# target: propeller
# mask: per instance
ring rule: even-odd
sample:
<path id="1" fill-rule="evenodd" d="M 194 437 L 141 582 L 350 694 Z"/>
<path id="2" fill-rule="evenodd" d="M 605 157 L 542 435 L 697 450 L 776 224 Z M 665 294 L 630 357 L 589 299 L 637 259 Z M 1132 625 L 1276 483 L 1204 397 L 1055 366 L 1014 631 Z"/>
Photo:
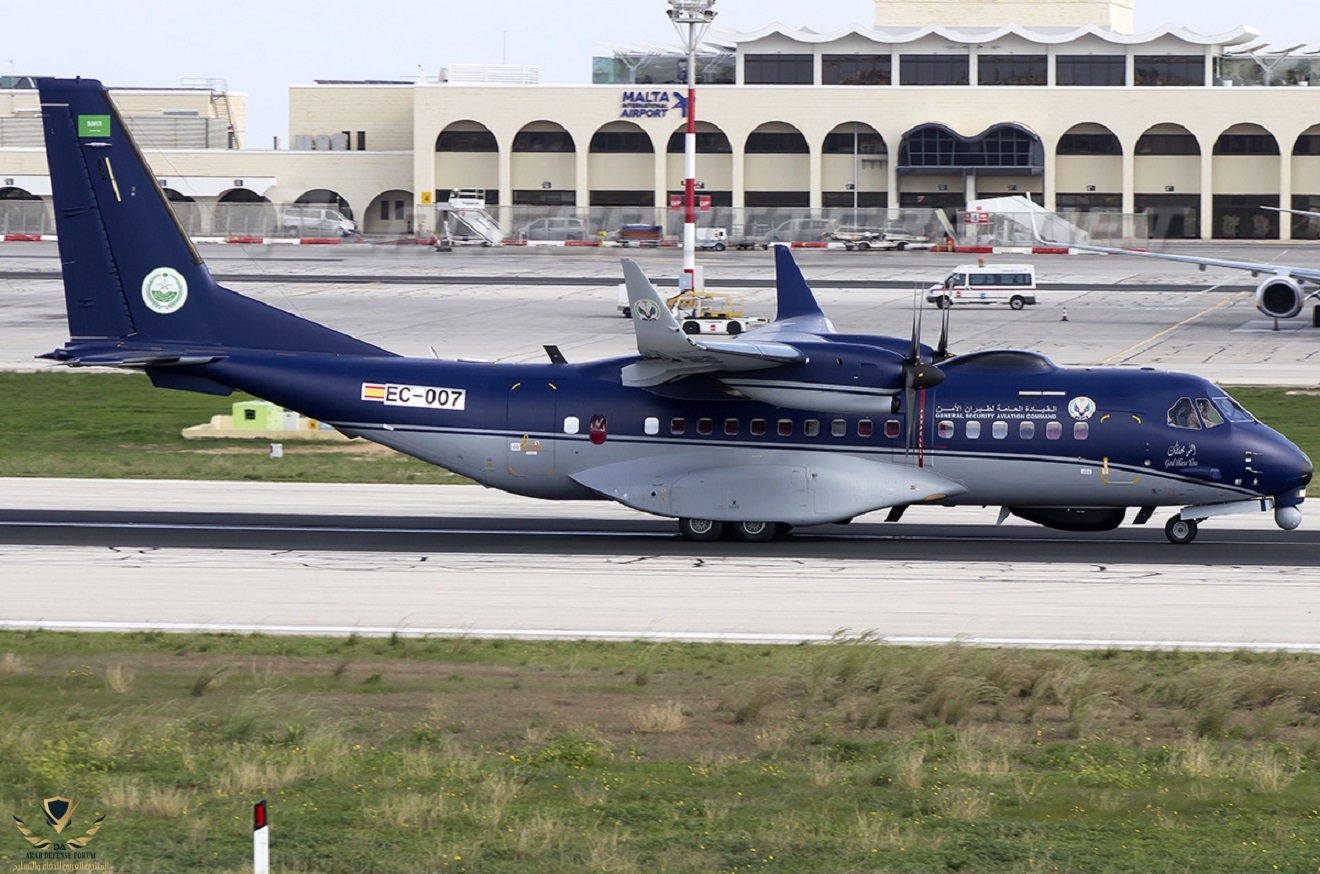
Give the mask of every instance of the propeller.
<path id="1" fill-rule="evenodd" d="M 920 339 L 922 319 L 922 309 L 919 289 L 914 294 L 914 312 L 912 337 L 908 356 L 903 363 L 903 374 L 904 410 L 907 420 L 906 451 L 911 453 L 921 415 L 916 409 L 916 392 L 937 386 L 944 381 L 945 375 L 935 363 L 922 360 Z M 947 336 L 941 339 L 942 347 L 947 347 Z"/>
<path id="2" fill-rule="evenodd" d="M 949 339 L 950 317 L 952 306 L 951 298 L 942 308 L 942 322 L 940 335 L 937 347 L 934 354 L 933 361 L 938 363 L 954 356 L 949 350 Z"/>

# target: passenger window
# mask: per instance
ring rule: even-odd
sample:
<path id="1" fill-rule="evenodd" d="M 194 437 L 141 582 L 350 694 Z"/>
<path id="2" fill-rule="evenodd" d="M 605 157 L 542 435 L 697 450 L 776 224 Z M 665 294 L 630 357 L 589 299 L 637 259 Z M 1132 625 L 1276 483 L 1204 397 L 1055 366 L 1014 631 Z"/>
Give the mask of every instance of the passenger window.
<path id="1" fill-rule="evenodd" d="M 1171 427 L 1185 429 L 1198 430 L 1202 427 L 1190 398 L 1182 397 L 1168 410 L 1168 423 Z"/>
<path id="2" fill-rule="evenodd" d="M 655 417 L 647 417 L 644 421 L 644 433 L 647 435 L 657 435 L 659 432 L 659 420 Z"/>
<path id="3" fill-rule="evenodd" d="M 981 425 L 980 421 L 970 420 L 966 422 L 966 437 L 970 439 L 979 439 L 981 432 Z"/>
<path id="4" fill-rule="evenodd" d="M 739 432 L 739 420 L 735 418 L 727 418 L 724 422 L 724 433 L 729 436 L 736 436 Z"/>
<path id="5" fill-rule="evenodd" d="M 672 435 L 681 435 L 685 433 L 686 424 L 684 418 L 680 417 L 671 418 L 671 423 L 670 427 Z"/>
<path id="6" fill-rule="evenodd" d="M 884 430 L 885 438 L 894 439 L 899 437 L 901 432 L 900 423 L 896 419 L 891 419 L 886 421 Z"/>
<path id="7" fill-rule="evenodd" d="M 873 436 L 873 422 L 868 419 L 860 419 L 857 424 L 857 436 L 864 438 L 869 438 Z"/>
<path id="8" fill-rule="evenodd" d="M 777 425 L 777 432 L 779 436 L 784 437 L 792 436 L 793 432 L 793 422 L 789 419 L 779 419 Z"/>
<path id="9" fill-rule="evenodd" d="M 804 423 L 804 435 L 808 437 L 815 437 L 819 435 L 820 431 L 820 424 L 819 420 L 811 419 L 807 419 Z"/>
<path id="10" fill-rule="evenodd" d="M 564 419 L 563 430 L 565 434 L 575 434 L 579 432 L 580 428 L 580 421 L 578 417 L 574 416 L 569 416 Z"/>
<path id="11" fill-rule="evenodd" d="M 1006 439 L 1008 432 L 1008 423 L 1004 421 L 994 421 L 992 424 L 992 437 L 995 439 Z"/>
<path id="12" fill-rule="evenodd" d="M 834 419 L 831 424 L 831 435 L 837 438 L 845 437 L 847 434 L 847 424 L 845 419 Z"/>
<path id="13" fill-rule="evenodd" d="M 1035 423 L 1032 421 L 1021 421 L 1019 429 L 1019 438 L 1026 440 L 1034 439 L 1035 427 Z"/>
<path id="14" fill-rule="evenodd" d="M 1073 435 L 1075 439 L 1081 441 L 1088 439 L 1089 433 L 1089 424 L 1084 421 L 1074 422 Z"/>
<path id="15" fill-rule="evenodd" d="M 709 418 L 699 418 L 697 424 L 697 433 L 703 436 L 710 435 L 713 430 L 713 421 Z"/>
<path id="16" fill-rule="evenodd" d="M 754 436 L 764 436 L 766 433 L 766 419 L 757 418 L 750 421 L 750 433 Z"/>
<path id="17" fill-rule="evenodd" d="M 952 438 L 954 434 L 954 422 L 947 420 L 943 420 L 938 423 L 937 432 L 939 439 L 946 440 Z"/>
<path id="18" fill-rule="evenodd" d="M 1049 421 L 1046 426 L 1046 438 L 1049 440 L 1057 440 L 1061 438 L 1062 434 L 1062 424 L 1057 421 Z"/>
<path id="19" fill-rule="evenodd" d="M 1223 424 L 1224 420 L 1219 412 L 1208 398 L 1198 398 L 1196 401 L 1196 408 L 1206 428 L 1212 428 L 1217 426 Z"/>

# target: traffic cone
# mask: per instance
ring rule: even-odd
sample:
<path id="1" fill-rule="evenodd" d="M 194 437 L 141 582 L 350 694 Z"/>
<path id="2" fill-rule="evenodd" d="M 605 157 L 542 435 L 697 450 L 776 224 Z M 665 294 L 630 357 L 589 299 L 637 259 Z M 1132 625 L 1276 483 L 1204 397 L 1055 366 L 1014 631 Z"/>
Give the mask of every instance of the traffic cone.
<path id="1" fill-rule="evenodd" d="M 1069 321 L 1068 315 L 1066 306 L 1062 310 L 1061 321 L 1065 322 Z"/>

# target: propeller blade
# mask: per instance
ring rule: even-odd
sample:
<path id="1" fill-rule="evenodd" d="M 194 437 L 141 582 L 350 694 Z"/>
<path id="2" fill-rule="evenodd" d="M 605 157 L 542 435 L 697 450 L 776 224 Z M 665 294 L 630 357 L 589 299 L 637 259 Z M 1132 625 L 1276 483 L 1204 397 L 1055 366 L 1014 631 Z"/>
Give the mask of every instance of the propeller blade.
<path id="1" fill-rule="evenodd" d="M 913 323 L 910 347 L 907 361 L 914 363 L 920 361 L 921 311 L 920 300 L 918 295 L 914 292 L 913 313 Z"/>
<path id="2" fill-rule="evenodd" d="M 951 306 L 945 306 L 942 310 L 942 323 L 940 335 L 937 348 L 934 357 L 935 362 L 943 361 L 953 356 L 949 350 L 949 334 Z"/>

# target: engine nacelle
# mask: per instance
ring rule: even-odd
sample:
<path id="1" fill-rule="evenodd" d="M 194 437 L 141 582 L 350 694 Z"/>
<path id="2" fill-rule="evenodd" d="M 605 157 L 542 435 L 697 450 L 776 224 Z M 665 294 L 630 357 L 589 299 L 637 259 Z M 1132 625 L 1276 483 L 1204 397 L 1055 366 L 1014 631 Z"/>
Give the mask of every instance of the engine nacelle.
<path id="1" fill-rule="evenodd" d="M 1257 309 L 1266 316 L 1285 319 L 1295 317 L 1301 311 L 1304 299 L 1304 295 L 1299 284 L 1288 276 L 1273 276 L 1263 281 L 1256 290 L 1255 299 Z"/>

